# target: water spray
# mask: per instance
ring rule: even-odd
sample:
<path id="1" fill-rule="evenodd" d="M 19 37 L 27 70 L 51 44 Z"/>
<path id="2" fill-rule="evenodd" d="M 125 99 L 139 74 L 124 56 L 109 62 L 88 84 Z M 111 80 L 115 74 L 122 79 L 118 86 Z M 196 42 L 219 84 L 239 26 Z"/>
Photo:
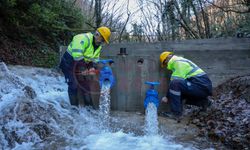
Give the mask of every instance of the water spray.
<path id="1" fill-rule="evenodd" d="M 159 103 L 158 92 L 153 88 L 161 83 L 157 82 L 147 82 L 149 81 L 146 82 L 144 83 L 150 85 L 150 88 L 148 89 L 146 93 L 146 97 L 144 101 L 144 108 L 146 109 L 149 103 L 153 103 L 156 107 L 157 108 L 159 107 Z"/>
<path id="2" fill-rule="evenodd" d="M 100 122 L 100 127 L 106 130 L 109 126 L 110 104 L 110 89 L 114 84 L 115 81 L 114 78 L 112 70 L 110 66 L 110 64 L 114 63 L 114 61 L 110 59 L 106 60 L 99 60 L 98 63 L 103 65 L 100 71 L 99 84 L 100 82 L 101 92 L 99 102 Z"/>
<path id="3" fill-rule="evenodd" d="M 146 82 L 144 83 L 150 85 L 150 87 L 147 91 L 146 93 L 146 97 L 144 101 L 144 107 L 146 111 L 145 122 L 145 127 L 144 129 L 146 134 L 149 135 L 157 135 L 158 133 L 158 121 L 157 110 L 159 106 L 158 92 L 154 89 L 155 86 L 161 84 L 158 82 Z"/>

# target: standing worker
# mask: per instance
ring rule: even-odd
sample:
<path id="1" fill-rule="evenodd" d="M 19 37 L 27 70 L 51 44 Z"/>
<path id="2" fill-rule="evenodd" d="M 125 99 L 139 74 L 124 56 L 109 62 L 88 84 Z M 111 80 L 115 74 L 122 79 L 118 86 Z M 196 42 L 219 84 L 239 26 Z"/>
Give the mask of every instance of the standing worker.
<path id="1" fill-rule="evenodd" d="M 200 106 L 204 112 L 210 103 L 207 96 L 212 95 L 212 84 L 206 73 L 195 64 L 189 60 L 175 55 L 171 52 L 166 51 L 160 54 L 160 60 L 161 66 L 167 69 L 172 71 L 170 82 L 168 90 L 166 97 L 162 97 L 162 102 L 170 102 L 171 112 L 169 113 L 165 112 L 163 115 L 174 119 L 179 120 L 182 115 L 182 100 L 186 98 L 186 104 Z"/>
<path id="2" fill-rule="evenodd" d="M 72 41 L 69 45 L 61 60 L 60 67 L 65 77 L 66 81 L 68 85 L 68 95 L 70 100 L 70 104 L 76 106 L 80 105 L 79 104 L 78 92 L 80 91 L 78 89 L 80 86 L 85 105 L 94 107 L 93 106 L 93 104 L 90 92 L 90 87 L 89 82 L 85 81 L 79 84 L 78 78 L 80 73 L 81 77 L 83 73 L 85 75 L 94 74 L 96 70 L 96 62 L 99 58 L 102 47 L 102 45 L 104 42 L 107 44 L 109 43 L 109 39 L 111 34 L 111 32 L 109 28 L 102 26 L 104 27 L 100 27 L 94 32 L 96 33 L 85 33 L 74 36 Z"/>

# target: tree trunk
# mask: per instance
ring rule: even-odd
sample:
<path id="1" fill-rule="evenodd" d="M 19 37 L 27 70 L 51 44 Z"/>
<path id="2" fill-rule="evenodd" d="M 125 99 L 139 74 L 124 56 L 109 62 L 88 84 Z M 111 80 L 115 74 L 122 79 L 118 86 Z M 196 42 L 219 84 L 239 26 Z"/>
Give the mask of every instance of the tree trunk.
<path id="1" fill-rule="evenodd" d="M 198 32 L 200 37 L 203 38 L 203 33 L 202 35 L 201 29 L 199 17 L 195 6 L 192 0 L 189 0 L 191 6 L 193 10 L 195 17 L 196 24 Z"/>
<path id="2" fill-rule="evenodd" d="M 101 15 L 101 0 L 95 0 L 95 8 L 96 22 L 96 28 L 98 28 L 101 24 L 102 20 Z"/>
<path id="3" fill-rule="evenodd" d="M 175 35 L 176 28 L 176 24 L 174 10 L 174 4 L 173 0 L 169 2 L 167 6 L 169 8 L 167 8 L 169 16 L 171 27 L 171 36 L 172 40 L 175 40 L 176 38 L 176 33 Z"/>
<path id="4" fill-rule="evenodd" d="M 180 15 L 180 19 L 179 22 L 183 28 L 187 31 L 188 31 L 188 33 L 192 34 L 192 35 L 195 39 L 199 39 L 199 36 L 194 32 L 192 28 L 190 28 L 184 17 L 181 12 L 179 6 L 177 2 L 175 0 L 174 4 L 176 8 L 179 15 Z"/>
<path id="5" fill-rule="evenodd" d="M 202 0 L 198 0 L 198 1 L 200 5 L 203 18 L 204 25 L 205 29 L 205 32 L 206 38 L 210 38 L 210 32 L 209 19 L 207 14 L 204 10 L 203 5 L 201 1 Z"/>

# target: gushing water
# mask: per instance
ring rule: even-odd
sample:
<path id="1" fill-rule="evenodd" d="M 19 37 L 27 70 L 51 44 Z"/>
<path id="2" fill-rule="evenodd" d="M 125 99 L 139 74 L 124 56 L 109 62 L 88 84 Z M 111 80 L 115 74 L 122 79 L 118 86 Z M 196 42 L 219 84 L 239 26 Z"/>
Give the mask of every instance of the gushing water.
<path id="1" fill-rule="evenodd" d="M 91 110 L 83 108 L 72 109 L 67 96 L 67 86 L 64 82 L 64 78 L 58 74 L 48 69 L 36 68 L 15 67 L 15 68 L 10 69 L 16 77 L 22 81 L 22 86 L 15 84 L 17 82 L 11 82 L 8 77 L 3 76 L 4 72 L 2 68 L 0 71 L 0 149 L 60 149 L 64 150 L 79 149 L 92 149 L 96 150 L 109 149 L 118 149 L 122 150 L 133 149 L 137 150 L 152 149 L 162 150 L 169 149 L 190 149 L 183 146 L 172 141 L 168 138 L 157 134 L 158 129 L 154 128 L 150 128 L 154 125 L 157 126 L 157 122 L 151 125 L 148 124 L 148 133 L 156 133 L 155 135 L 138 135 L 137 132 L 131 129 L 132 125 L 135 125 L 137 130 L 143 130 L 143 126 L 131 121 L 131 118 L 122 122 L 123 118 L 115 118 L 109 115 L 110 107 L 110 99 L 109 86 L 103 86 L 102 90 L 104 95 L 101 96 L 100 110 Z M 112 126 L 107 127 L 108 130 L 104 129 L 100 126 L 100 121 L 99 112 L 102 112 L 103 118 L 102 120 L 112 120 Z M 25 94 L 25 91 L 22 89 L 23 85 L 30 85 L 37 95 L 36 97 L 32 98 Z M 155 112 L 154 108 L 149 105 L 147 116 L 150 115 L 150 119 L 154 118 L 155 114 L 151 112 Z M 123 131 L 127 128 L 130 128 L 129 133 Z M 115 124 L 115 130 L 113 127 Z"/>
<path id="2" fill-rule="evenodd" d="M 32 87 L 24 83 L 23 79 L 22 79 L 18 76 L 9 71 L 9 70 L 5 63 L 4 62 L 0 62 L 0 72 L 1 72 L 0 76 L 6 77 L 4 78 L 9 82 L 13 83 L 16 87 L 21 88 L 23 88 L 21 89 L 25 92 L 24 94 L 28 97 L 32 99 L 36 97 L 36 94 Z"/>
<path id="3" fill-rule="evenodd" d="M 110 113 L 110 85 L 107 81 L 107 83 L 102 85 L 101 90 L 101 92 L 99 100 L 99 114 L 101 126 L 102 127 L 105 129 L 107 129 L 109 127 Z"/>
<path id="4" fill-rule="evenodd" d="M 146 111 L 145 122 L 145 126 L 144 128 L 146 135 L 157 135 L 158 133 L 158 122 L 157 109 L 155 105 L 156 104 L 150 103 L 147 106 Z"/>

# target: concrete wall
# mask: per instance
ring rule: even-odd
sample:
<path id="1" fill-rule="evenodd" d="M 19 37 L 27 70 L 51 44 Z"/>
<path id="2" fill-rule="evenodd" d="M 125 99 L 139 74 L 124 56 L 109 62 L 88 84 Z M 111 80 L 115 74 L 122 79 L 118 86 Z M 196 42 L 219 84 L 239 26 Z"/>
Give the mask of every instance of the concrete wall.
<path id="1" fill-rule="evenodd" d="M 213 83 L 213 86 L 216 86 L 227 79 L 239 75 L 250 73 L 250 38 L 229 38 L 225 39 L 216 39 L 196 40 L 178 41 L 151 43 L 131 43 L 111 44 L 103 48 L 101 58 L 111 58 L 116 62 L 112 66 L 116 81 L 116 85 L 112 88 L 111 99 L 111 109 L 125 111 L 143 111 L 143 103 L 148 86 L 143 83 L 146 81 L 158 81 L 162 84 L 157 88 L 160 98 L 166 94 L 168 82 L 169 72 L 160 68 L 159 61 L 159 56 L 162 51 L 167 50 L 173 51 L 176 55 L 180 55 L 191 60 L 199 66 L 206 72 L 207 72 Z M 120 48 L 126 48 L 127 55 L 118 55 L 120 52 Z M 160 105 L 160 110 L 164 110 L 167 109 L 167 105 Z M 138 63 L 138 60 L 143 60 L 143 63 Z"/>

